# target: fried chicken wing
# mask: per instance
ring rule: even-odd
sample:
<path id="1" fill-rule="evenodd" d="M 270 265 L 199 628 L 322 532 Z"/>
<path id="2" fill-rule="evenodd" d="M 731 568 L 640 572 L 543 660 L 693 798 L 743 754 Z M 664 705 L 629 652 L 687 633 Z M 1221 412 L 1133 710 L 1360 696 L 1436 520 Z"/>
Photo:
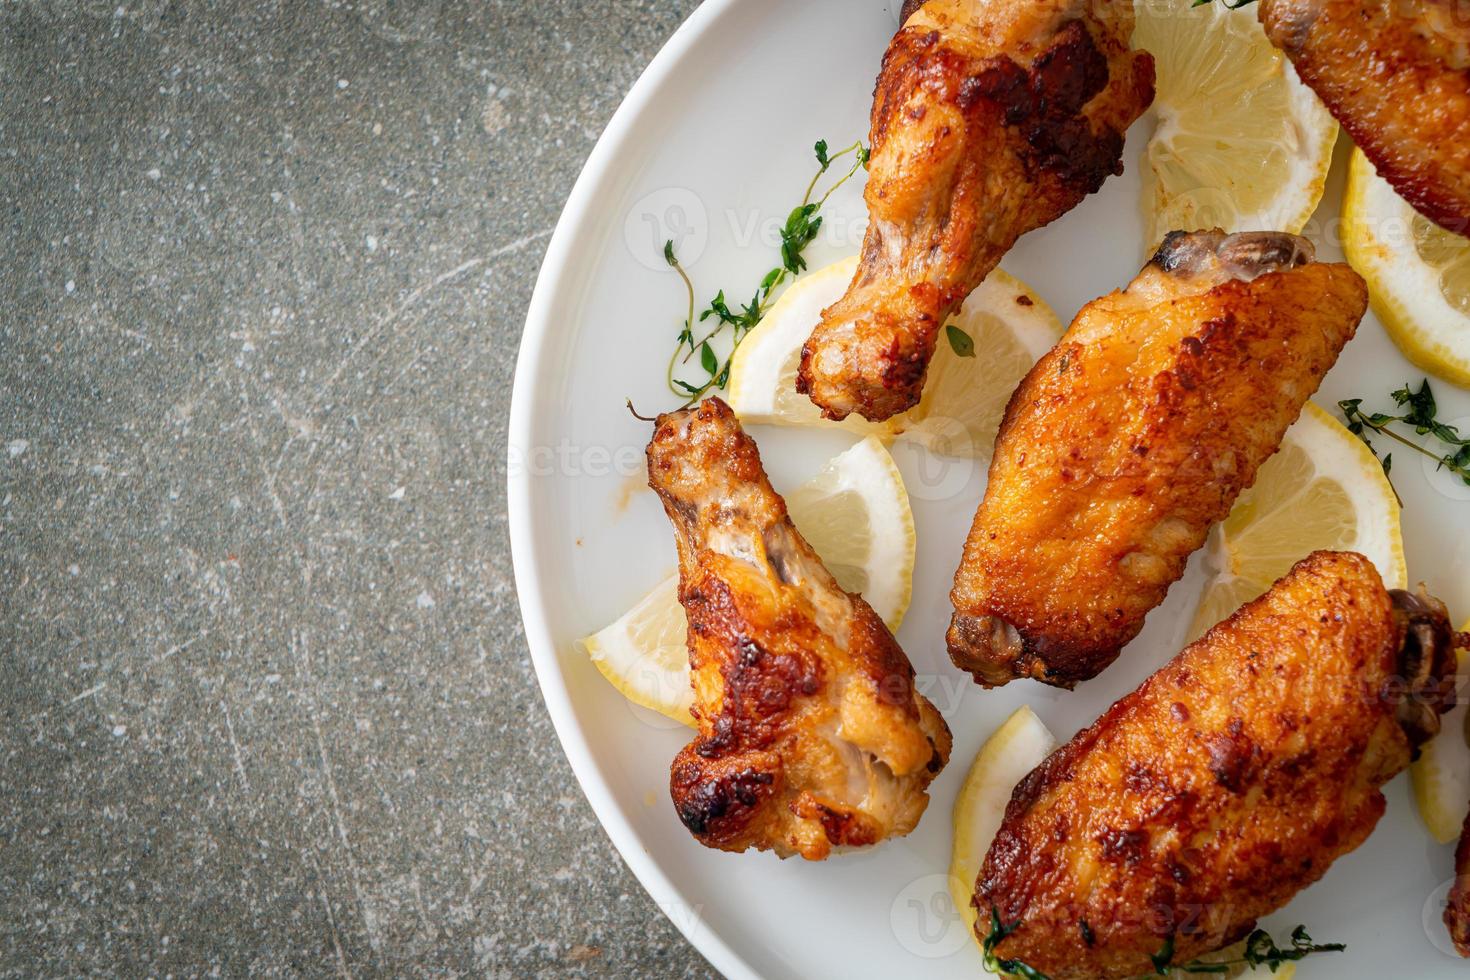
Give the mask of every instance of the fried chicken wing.
<path id="1" fill-rule="evenodd" d="M 675 531 L 680 571 L 679 596 L 689 618 L 688 640 L 699 735 L 673 760 L 670 789 L 680 820 L 705 845 L 735 852 L 753 847 L 820 861 L 835 847 L 867 845 L 912 831 L 927 805 L 927 786 L 948 760 L 951 733 L 935 708 L 915 690 L 912 666 L 886 626 L 861 597 L 844 592 L 788 518 L 784 502 L 768 483 L 757 449 L 724 401 L 711 397 L 696 407 L 660 416 L 647 451 L 651 487 L 658 493 Z"/>
<path id="2" fill-rule="evenodd" d="M 955 610 L 947 636 L 951 659 L 987 687 L 1025 676 L 1068 688 L 1101 672 L 1137 634 L 1215 522 L 1224 518 L 1332 366 L 1367 308 L 1366 286 L 1347 265 L 1314 263 L 1311 243 L 1283 233 L 1173 233 L 1130 286 L 1086 305 L 1058 344 L 1026 377 L 1007 406 L 986 487 L 950 594 Z"/>
<path id="3" fill-rule="evenodd" d="M 1045 761 L 1016 787 L 978 878 L 973 901 L 980 913 L 976 931 L 987 935 L 993 912 L 1014 930 L 996 945 L 997 956 L 1020 960 L 1055 980 L 1132 977 L 1155 973 L 1151 959 L 1172 941 L 1172 962 L 1183 963 L 1245 937 L 1258 918 L 1280 908 L 1366 839 L 1386 809 L 1380 786 L 1408 766 L 1415 749 L 1438 729 L 1440 714 L 1454 703 L 1453 635 L 1443 606 L 1428 596 L 1386 591 L 1371 561 L 1357 554 L 1318 552 L 1303 560 L 1270 590 L 1194 643 Z"/>
<path id="4" fill-rule="evenodd" d="M 1462 0 L 1261 0 L 1259 16 L 1271 41 L 1291 59 L 1303 81 L 1314 90 L 1386 180 L 1425 217 L 1460 235 L 1470 230 L 1470 10 Z"/>
<path id="5" fill-rule="evenodd" d="M 917 404 L 941 326 L 1023 234 L 1057 219 L 1101 186 L 1107 175 L 1120 173 L 1125 131 L 1153 100 L 1153 58 L 1129 50 L 1133 19 L 1131 0 L 930 0 L 910 16 L 887 50 L 875 92 L 870 137 L 872 151 L 865 197 L 870 216 L 859 267 L 846 295 L 828 310 L 804 347 L 796 387 L 835 420 L 855 412 L 871 420 L 884 420 Z"/>

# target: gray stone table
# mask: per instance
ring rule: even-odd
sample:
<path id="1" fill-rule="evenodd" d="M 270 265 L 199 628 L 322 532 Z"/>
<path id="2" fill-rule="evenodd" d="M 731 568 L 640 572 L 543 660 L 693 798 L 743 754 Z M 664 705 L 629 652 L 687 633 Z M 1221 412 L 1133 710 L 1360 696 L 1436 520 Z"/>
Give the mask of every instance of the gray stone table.
<path id="1" fill-rule="evenodd" d="M 709 970 L 647 898 L 608 844 L 565 763 L 533 680 L 512 585 L 504 500 L 506 417 L 522 318 L 546 241 L 573 180 L 616 104 L 694 0 L 258 0 L 0 0 L 0 972 L 9 975 L 705 975 Z"/>

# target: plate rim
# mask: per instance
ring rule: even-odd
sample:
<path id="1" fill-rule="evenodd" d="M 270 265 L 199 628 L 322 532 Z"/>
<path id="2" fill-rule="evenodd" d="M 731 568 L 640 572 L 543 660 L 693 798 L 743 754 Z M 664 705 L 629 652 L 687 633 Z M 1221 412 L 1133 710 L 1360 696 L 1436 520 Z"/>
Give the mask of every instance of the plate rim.
<path id="1" fill-rule="evenodd" d="M 531 542 L 530 517 L 533 476 L 516 472 L 507 464 L 507 516 L 514 581 L 528 649 L 537 682 L 563 752 L 598 821 L 622 859 L 670 923 L 722 975 L 734 978 L 756 978 L 760 975 L 713 930 L 702 925 L 699 919 L 673 916 L 671 908 L 694 906 L 641 845 L 636 831 L 617 806 L 608 782 L 593 760 L 586 735 L 573 710 L 565 678 L 557 661 L 555 644 L 540 586 L 541 562 Z M 738 0 L 705 0 L 675 30 L 634 83 L 600 135 L 573 186 L 550 239 L 527 310 L 513 377 L 506 460 L 515 457 L 517 447 L 530 447 L 535 415 L 534 388 L 527 382 L 543 369 L 552 325 L 550 313 L 561 281 L 569 270 L 577 229 L 588 220 L 635 124 L 668 77 L 681 66 L 693 47 Z"/>

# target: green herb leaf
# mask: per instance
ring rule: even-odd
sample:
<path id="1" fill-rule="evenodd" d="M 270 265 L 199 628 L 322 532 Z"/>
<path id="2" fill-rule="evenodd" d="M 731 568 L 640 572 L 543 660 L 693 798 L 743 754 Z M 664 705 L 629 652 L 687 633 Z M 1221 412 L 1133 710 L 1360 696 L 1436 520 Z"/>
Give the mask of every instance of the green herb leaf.
<path id="1" fill-rule="evenodd" d="M 678 272 L 687 289 L 689 312 L 670 358 L 667 373 L 668 388 L 675 394 L 692 402 L 713 387 L 724 388 L 728 381 L 734 353 L 745 336 L 759 324 L 768 310 L 773 294 L 786 280 L 800 275 L 808 266 L 804 252 L 819 234 L 823 219 L 819 213 L 828 198 L 868 161 L 868 150 L 859 141 L 833 154 L 825 140 L 820 140 L 812 147 L 819 166 L 800 202 L 789 213 L 781 232 L 780 265 L 770 270 L 760 281 L 750 301 L 737 312 L 730 308 L 725 292 L 721 290 L 695 318 L 693 286 L 677 259 L 671 239 L 664 246 L 664 260 Z M 709 379 L 699 388 L 673 376 L 678 365 L 689 361 L 696 354 Z M 848 154 L 854 157 L 853 165 L 819 197 L 815 197 L 817 184 L 835 162 Z M 722 362 L 708 343 L 727 329 L 731 330 L 730 352 Z M 693 323 L 715 322 L 703 337 L 696 338 L 691 328 Z"/>
<path id="2" fill-rule="evenodd" d="M 1175 947 L 1174 937 L 1170 936 L 1165 941 L 1162 947 L 1150 957 L 1156 972 L 1162 976 L 1167 976 L 1173 958 Z"/>
<path id="3" fill-rule="evenodd" d="M 1205 962 L 1197 960 L 1173 968 L 1188 973 L 1218 973 L 1227 972 L 1229 967 L 1239 965 L 1254 967 L 1265 966 L 1274 974 L 1285 963 L 1301 960 L 1314 953 L 1339 952 L 1346 948 L 1344 944 L 1314 944 L 1304 926 L 1299 925 L 1290 933 L 1291 948 L 1283 950 L 1275 942 L 1270 935 L 1263 930 L 1257 929 L 1248 936 L 1242 958 L 1235 960 Z"/>
<path id="4" fill-rule="evenodd" d="M 1299 925 L 1290 933 L 1291 948 L 1282 950 L 1264 930 L 1254 930 L 1247 939 L 1242 956 L 1237 959 L 1213 961 L 1196 960 L 1177 965 L 1172 963 L 1175 950 L 1174 936 L 1166 939 L 1161 949 L 1150 957 L 1156 973 L 1165 977 L 1172 971 L 1194 974 L 1225 974 L 1236 966 L 1266 966 L 1274 974 L 1284 963 L 1297 961 L 1316 953 L 1339 952 L 1347 948 L 1342 944 L 1315 944 L 1303 925 Z M 992 974 L 1017 976 L 1030 980 L 1049 980 L 1044 974 L 1019 960 L 1001 958 L 996 951 L 999 944 L 1020 927 L 1020 920 L 1008 924 L 1004 923 L 997 908 L 992 905 L 989 931 L 982 943 L 983 965 Z M 1082 919 L 1085 937 L 1092 931 Z"/>
<path id="5" fill-rule="evenodd" d="M 1342 400 L 1338 404 L 1349 430 L 1360 438 L 1377 455 L 1371 436 L 1381 434 L 1435 461 L 1439 469 L 1448 469 L 1470 486 L 1470 440 L 1461 436 L 1457 428 L 1437 420 L 1437 403 L 1428 379 L 1424 379 L 1416 392 L 1407 384 L 1391 393 L 1391 397 L 1397 406 L 1407 411 L 1400 415 L 1377 412 L 1367 413 L 1362 410 L 1360 398 Z M 1431 435 L 1446 448 L 1444 452 L 1435 452 L 1395 431 L 1392 427 L 1396 424 L 1411 427 L 1417 436 Z M 1385 474 L 1392 472 L 1392 454 L 1382 459 Z"/>
<path id="6" fill-rule="evenodd" d="M 945 328 L 946 337 L 955 354 L 961 357 L 973 358 L 975 354 L 975 347 L 973 339 L 962 330 L 952 324 L 948 324 Z"/>
<path id="7" fill-rule="evenodd" d="M 1016 959 L 1000 959 L 994 950 L 996 946 L 1019 927 L 1020 919 L 1008 925 L 1003 924 L 997 908 L 992 905 L 991 914 L 991 930 L 982 944 L 983 964 L 984 968 L 993 974 L 1002 974 L 1022 977 L 1026 980 L 1049 980 L 1044 973 Z"/>

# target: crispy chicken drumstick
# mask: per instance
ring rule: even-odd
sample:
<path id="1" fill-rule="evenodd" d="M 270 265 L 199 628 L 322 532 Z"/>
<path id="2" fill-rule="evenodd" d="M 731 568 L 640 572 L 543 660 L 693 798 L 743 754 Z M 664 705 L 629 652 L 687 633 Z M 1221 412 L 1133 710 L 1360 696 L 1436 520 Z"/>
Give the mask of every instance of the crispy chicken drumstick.
<path id="1" fill-rule="evenodd" d="M 931 0 L 917 9 L 890 43 L 875 90 L 870 137 L 872 153 L 865 197 L 870 217 L 858 270 L 845 297 L 828 309 L 803 349 L 797 387 L 835 420 L 855 412 L 875 422 L 900 413 L 918 403 L 940 327 L 1023 234 L 1057 219 L 1101 186 L 1107 176 L 1120 172 L 1125 130 L 1153 100 L 1153 61 L 1148 54 L 1129 51 L 1133 19 L 1131 0 Z"/>
<path id="2" fill-rule="evenodd" d="M 790 521 L 783 501 L 766 480 L 757 449 L 723 401 L 712 397 L 696 407 L 659 416 L 647 453 L 651 487 L 658 493 L 675 531 L 680 571 L 679 596 L 689 618 L 688 640 L 699 735 L 673 760 L 670 789 L 680 819 L 702 844 L 726 850 L 767 849 L 820 861 L 835 847 L 867 845 L 912 831 L 928 803 L 927 787 L 949 758 L 951 733 L 935 708 L 914 689 L 912 665 L 885 625 L 862 598 L 843 591 Z"/>
<path id="3" fill-rule="evenodd" d="M 1022 676 L 1066 687 L 1099 674 L 1137 634 L 1215 522 L 1226 517 L 1239 493 L 1250 485 L 1356 329 L 1367 303 L 1365 284 L 1347 265 L 1314 263 L 1311 243 L 1288 234 L 1173 233 L 1129 287 L 1086 305 L 1056 347 L 1037 364 L 1011 398 L 1000 430 L 985 495 L 977 512 L 951 595 L 955 611 L 946 639 L 953 661 L 987 687 Z"/>
<path id="4" fill-rule="evenodd" d="M 1462 0 L 1261 0 L 1259 14 L 1268 36 L 1292 61 L 1303 81 L 1314 90 L 1385 179 L 1424 216 L 1461 236 L 1470 232 L 1470 10 Z"/>
<path id="5" fill-rule="evenodd" d="M 1014 930 L 996 945 L 997 956 L 1023 962 L 1055 980 L 1153 975 L 1151 956 L 1172 948 L 1172 963 L 1184 963 L 1243 938 L 1259 918 L 1281 907 L 1367 838 L 1386 808 L 1380 786 L 1408 766 L 1415 748 L 1439 729 L 1439 714 L 1454 704 L 1454 638 L 1443 605 L 1426 595 L 1387 591 L 1370 561 L 1357 554 L 1318 552 L 1304 560 L 1263 596 L 1211 630 L 1040 765 L 1016 787 L 974 889 L 978 932 L 988 934 L 993 913 Z"/>

